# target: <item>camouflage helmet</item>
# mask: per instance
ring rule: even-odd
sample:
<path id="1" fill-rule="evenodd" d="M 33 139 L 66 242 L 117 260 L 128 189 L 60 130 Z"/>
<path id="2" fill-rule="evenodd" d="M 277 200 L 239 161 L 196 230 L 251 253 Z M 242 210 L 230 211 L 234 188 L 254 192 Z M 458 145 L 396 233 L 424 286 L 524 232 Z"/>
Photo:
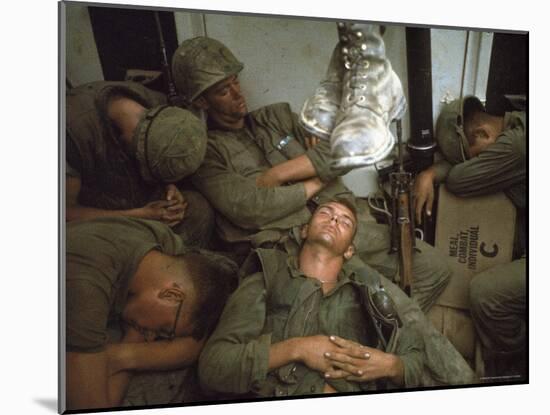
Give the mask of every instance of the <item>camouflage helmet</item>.
<path id="1" fill-rule="evenodd" d="M 206 90 L 218 82 L 238 73 L 243 69 L 243 64 L 239 62 L 228 48 L 217 40 L 206 37 L 197 37 L 183 41 L 174 54 L 172 60 L 172 73 L 179 93 L 184 96 L 188 104 L 192 102 Z"/>
<path id="2" fill-rule="evenodd" d="M 469 143 L 464 130 L 464 119 L 470 112 L 479 111 L 485 112 L 485 108 L 479 99 L 474 96 L 467 96 L 462 99 L 458 99 L 443 105 L 436 126 L 436 136 L 439 148 L 446 160 L 453 164 L 458 164 L 467 160 L 468 156 Z"/>
<path id="3" fill-rule="evenodd" d="M 207 135 L 204 123 L 189 111 L 176 107 L 163 105 L 147 110 L 136 127 L 133 138 L 133 144 L 141 175 L 149 183 L 159 182 L 166 183 L 176 182 L 195 172 L 202 162 L 204 158 L 206 150 Z"/>

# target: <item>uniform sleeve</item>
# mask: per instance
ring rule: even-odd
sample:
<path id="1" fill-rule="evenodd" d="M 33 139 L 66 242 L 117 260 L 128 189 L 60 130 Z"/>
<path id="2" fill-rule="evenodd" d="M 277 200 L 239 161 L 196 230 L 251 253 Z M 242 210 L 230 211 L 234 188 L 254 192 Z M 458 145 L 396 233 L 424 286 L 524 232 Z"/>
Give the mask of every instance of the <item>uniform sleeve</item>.
<path id="1" fill-rule="evenodd" d="M 449 172 L 446 181 L 449 191 L 461 197 L 469 197 L 493 193 L 505 190 L 525 180 L 525 161 L 521 154 L 516 148 L 522 137 L 516 137 L 512 131 L 498 137 L 496 142 L 490 145 L 476 157 L 454 166 Z"/>
<path id="2" fill-rule="evenodd" d="M 360 262 L 361 268 L 369 270 L 369 273 L 373 274 L 376 284 L 382 286 L 394 303 L 395 309 L 400 318 L 402 323 L 391 343 L 393 344 L 387 352 L 392 353 L 399 357 L 403 363 L 404 371 L 404 386 L 408 388 L 422 385 L 422 381 L 426 357 L 425 339 L 422 330 L 422 324 L 426 323 L 426 318 L 416 303 L 411 300 L 400 288 L 380 274 L 378 271 Z"/>
<path id="3" fill-rule="evenodd" d="M 424 367 L 424 355 L 425 351 L 423 338 L 418 329 L 413 326 L 404 326 L 400 332 L 395 353 L 402 361 L 404 368 L 404 384 L 407 388 L 420 386 L 422 383 L 422 375 Z"/>
<path id="4" fill-rule="evenodd" d="M 253 177 L 246 177 L 230 169 L 211 141 L 204 162 L 193 177 L 193 184 L 205 195 L 215 208 L 235 224 L 245 229 L 261 229 L 267 227 L 270 223 L 290 215 L 306 206 L 307 200 L 304 185 L 300 183 L 291 185 L 268 188 L 258 187 Z"/>
<path id="5" fill-rule="evenodd" d="M 397 311 L 403 324 L 398 337 L 393 352 L 402 359 L 404 367 L 404 379 L 406 387 L 427 386 L 436 384 L 443 385 L 469 384 L 475 381 L 475 375 L 465 360 L 446 337 L 436 329 L 421 310 L 415 301 L 411 300 L 402 290 L 389 280 L 381 277 L 380 282 L 393 300 Z"/>
<path id="6" fill-rule="evenodd" d="M 402 360 L 404 371 L 404 386 L 408 388 L 420 386 L 422 382 L 423 373 L 426 356 L 425 344 L 419 321 L 414 318 L 410 318 L 410 311 L 421 313 L 418 307 L 401 289 L 379 274 L 378 279 L 393 301 L 397 312 L 401 319 L 402 325 L 398 330 L 395 344 L 389 352 L 398 356 Z M 371 268 L 371 272 L 377 273 L 379 272 Z"/>
<path id="7" fill-rule="evenodd" d="M 266 316 L 266 291 L 262 272 L 245 278 L 237 290 L 233 293 L 225 307 L 216 329 L 205 345 L 199 360 L 199 377 L 202 387 L 208 390 L 225 393 L 240 394 L 250 392 L 253 388 L 255 383 L 265 380 L 268 372 L 269 351 L 271 344 L 271 334 L 262 334 Z"/>
<path id="8" fill-rule="evenodd" d="M 332 162 L 333 160 L 331 155 L 330 142 L 327 140 L 319 140 L 318 144 L 312 148 L 306 150 L 306 154 L 313 165 L 320 180 L 326 183 L 349 172 L 351 169 L 332 168 Z M 307 148 L 306 144 L 305 137 L 311 135 L 304 130 L 299 124 L 298 117 L 294 112 L 292 115 L 294 134 L 304 147 Z"/>
<path id="9" fill-rule="evenodd" d="M 445 160 L 439 160 L 433 164 L 433 168 L 435 172 L 435 182 L 437 183 L 441 183 L 445 181 L 448 175 L 448 174 L 452 167 L 452 164 Z"/>

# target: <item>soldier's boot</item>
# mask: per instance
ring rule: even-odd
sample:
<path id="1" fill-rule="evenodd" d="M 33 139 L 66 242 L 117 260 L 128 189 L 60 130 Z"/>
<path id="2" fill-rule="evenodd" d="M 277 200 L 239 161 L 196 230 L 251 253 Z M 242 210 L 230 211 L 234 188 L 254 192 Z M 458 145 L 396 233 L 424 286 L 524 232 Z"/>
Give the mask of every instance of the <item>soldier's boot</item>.
<path id="1" fill-rule="evenodd" d="M 386 56 L 384 43 L 378 25 L 347 23 L 338 23 L 344 68 L 341 103 L 335 122 L 335 126 L 331 136 L 331 149 L 336 167 L 358 167 L 375 163 L 386 157 L 394 146 L 396 140 L 389 128 L 391 121 L 402 117 L 406 109 L 406 103 L 401 83 Z"/>
<path id="2" fill-rule="evenodd" d="M 344 70 L 340 45 L 337 44 L 332 54 L 326 73 L 325 77 L 320 83 L 314 94 L 306 100 L 300 113 L 300 123 L 307 131 L 322 139 L 329 140 L 334 126 L 337 113 L 340 106 L 342 91 L 342 79 Z"/>

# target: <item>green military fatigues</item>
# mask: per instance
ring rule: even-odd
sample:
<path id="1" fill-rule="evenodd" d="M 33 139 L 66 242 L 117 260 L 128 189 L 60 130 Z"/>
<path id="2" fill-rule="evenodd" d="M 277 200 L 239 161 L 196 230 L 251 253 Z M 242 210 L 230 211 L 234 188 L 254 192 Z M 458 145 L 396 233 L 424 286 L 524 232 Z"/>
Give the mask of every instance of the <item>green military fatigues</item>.
<path id="1" fill-rule="evenodd" d="M 517 216 L 515 258 L 524 257 L 507 264 L 498 266 L 477 274 L 472 280 L 470 288 L 470 302 L 472 316 L 483 345 L 489 351 L 499 353 L 516 352 L 524 350 L 526 343 L 526 256 L 525 251 L 526 227 L 526 116 L 525 112 L 511 112 L 504 115 L 504 129 L 495 142 L 482 151 L 478 156 L 453 166 L 444 160 L 436 165 L 436 181 L 445 181 L 448 189 L 459 196 L 475 196 L 503 191 L 516 206 Z"/>
<path id="2" fill-rule="evenodd" d="M 328 142 L 322 141 L 311 149 L 306 149 L 305 140 L 306 134 L 288 105 L 283 103 L 264 107 L 248 114 L 245 119 L 246 125 L 244 129 L 227 131 L 209 125 L 209 140 L 205 160 L 193 177 L 194 184 L 207 198 L 218 212 L 217 229 L 222 239 L 231 243 L 244 241 L 251 242 L 253 246 L 260 246 L 265 242 L 277 241 L 293 227 L 306 223 L 311 216 L 310 209 L 318 204 L 335 197 L 345 197 L 353 199 L 353 194 L 344 185 L 339 177 L 344 172 L 331 168 L 330 148 Z M 446 263 L 428 244 L 418 241 L 417 245 L 421 252 L 415 254 L 413 261 L 413 296 L 425 311 L 430 307 L 446 285 L 450 276 L 450 271 Z M 375 224 L 364 208 L 360 209 L 358 234 L 355 240 L 357 251 L 364 261 L 390 278 L 397 272 L 397 260 L 395 255 L 388 255 L 390 243 L 388 226 Z M 302 182 L 279 187 L 265 188 L 256 186 L 256 177 L 271 167 L 304 154 L 308 156 L 321 180 L 328 185 L 308 203 Z"/>
<path id="3" fill-rule="evenodd" d="M 467 364 L 445 338 L 431 327 L 418 307 L 395 286 L 359 261 L 347 262 L 340 273 L 336 287 L 324 296 L 319 280 L 307 277 L 298 270 L 297 257 L 278 250 L 259 250 L 245 262 L 245 267 L 261 264 L 260 271 L 245 277 L 226 305 L 218 326 L 204 348 L 199 361 L 199 377 L 203 388 L 213 391 L 235 394 L 252 393 L 257 396 L 304 395 L 322 393 L 326 381 L 339 392 L 363 391 L 391 387 L 375 382 L 361 383 L 337 379 L 325 380 L 322 373 L 313 370 L 300 363 L 291 363 L 268 373 L 269 348 L 273 344 L 294 337 L 321 335 L 334 335 L 373 347 L 381 347 L 364 300 L 373 286 L 379 287 L 380 282 L 394 299 L 403 324 L 392 336 L 385 351 L 399 355 L 403 362 L 405 387 L 466 383 L 473 382 L 473 375 Z M 366 274 L 357 269 L 368 270 Z"/>
<path id="4" fill-rule="evenodd" d="M 518 224 L 516 231 L 518 236 L 516 256 L 520 256 L 525 248 L 526 231 L 525 226 L 527 185 L 526 180 L 527 163 L 526 158 L 526 112 L 511 112 L 504 115 L 504 130 L 493 144 L 481 152 L 478 156 L 453 166 L 448 161 L 442 160 L 434 165 L 436 172 L 435 181 L 445 183 L 450 192 L 462 197 L 473 197 L 503 191 L 514 204 L 518 212 L 517 218 Z"/>
<path id="5" fill-rule="evenodd" d="M 180 237 L 172 232 L 169 227 L 156 221 L 121 217 L 119 218 L 105 218 L 69 223 L 67 227 L 66 252 L 66 349 L 70 352 L 92 353 L 104 351 L 106 344 L 115 341 L 120 334 L 120 316 L 126 303 L 130 282 L 144 256 L 154 248 L 168 255 L 182 255 L 188 250 Z M 125 404 L 137 405 L 158 404 L 199 398 L 191 395 L 192 390 L 198 387 L 188 381 L 193 378 L 193 370 L 183 369 L 177 371 L 136 375 L 131 381 Z"/>
<path id="6" fill-rule="evenodd" d="M 524 352 L 526 345 L 526 270 L 526 258 L 521 258 L 510 263 L 496 266 L 476 275 L 471 283 L 470 290 L 471 313 L 475 322 L 481 342 L 488 350 L 496 352 Z"/>
<path id="7" fill-rule="evenodd" d="M 337 177 L 338 172 L 331 170 L 328 145 L 325 141 L 310 150 L 305 150 L 305 136 L 288 104 L 275 104 L 256 110 L 246 117 L 246 127 L 236 131 L 227 131 L 209 128 L 209 139 L 205 161 L 192 178 L 197 188 L 203 192 L 219 212 L 238 228 L 232 227 L 225 221 L 219 225 L 221 234 L 231 242 L 248 240 L 259 231 L 270 229 L 287 229 L 307 222 L 310 216 L 303 184 L 299 183 L 269 188 L 256 187 L 255 178 L 269 168 L 305 153 L 311 161 L 320 179 L 330 184 L 313 199 L 318 202 L 336 196 L 352 196 L 350 192 Z"/>
<path id="8" fill-rule="evenodd" d="M 107 118 L 106 110 L 109 100 L 114 94 L 123 95 L 135 100 L 146 108 L 150 108 L 166 103 L 164 95 L 148 89 L 137 83 L 131 82 L 101 82 L 91 83 L 69 90 L 67 94 L 67 111 L 66 124 L 67 128 L 66 147 L 66 175 L 80 178 L 81 186 L 78 201 L 81 205 L 102 209 L 120 210 L 144 207 L 148 203 L 162 198 L 164 186 L 157 183 L 148 183 L 141 176 L 136 159 L 128 151 L 117 138 L 119 133 Z M 184 190 L 183 194 L 188 203 L 184 220 L 175 227 L 174 231 L 181 235 L 187 242 L 203 246 L 209 241 L 213 226 L 213 213 L 208 203 L 198 192 Z"/>

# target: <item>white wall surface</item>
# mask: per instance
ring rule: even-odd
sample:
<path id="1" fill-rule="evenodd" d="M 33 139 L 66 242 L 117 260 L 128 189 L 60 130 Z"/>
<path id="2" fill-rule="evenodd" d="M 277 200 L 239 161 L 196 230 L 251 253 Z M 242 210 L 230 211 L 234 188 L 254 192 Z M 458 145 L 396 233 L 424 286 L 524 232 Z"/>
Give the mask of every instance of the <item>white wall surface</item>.
<path id="1" fill-rule="evenodd" d="M 434 124 L 443 102 L 457 99 L 460 95 L 463 68 L 465 67 L 463 91 L 463 95 L 477 95 L 483 102 L 485 99 L 493 33 L 469 31 L 469 37 L 465 65 L 464 67 L 464 57 L 466 46 L 467 31 L 463 30 L 432 29 L 431 33 L 432 47 L 432 82 L 433 102 Z"/>

